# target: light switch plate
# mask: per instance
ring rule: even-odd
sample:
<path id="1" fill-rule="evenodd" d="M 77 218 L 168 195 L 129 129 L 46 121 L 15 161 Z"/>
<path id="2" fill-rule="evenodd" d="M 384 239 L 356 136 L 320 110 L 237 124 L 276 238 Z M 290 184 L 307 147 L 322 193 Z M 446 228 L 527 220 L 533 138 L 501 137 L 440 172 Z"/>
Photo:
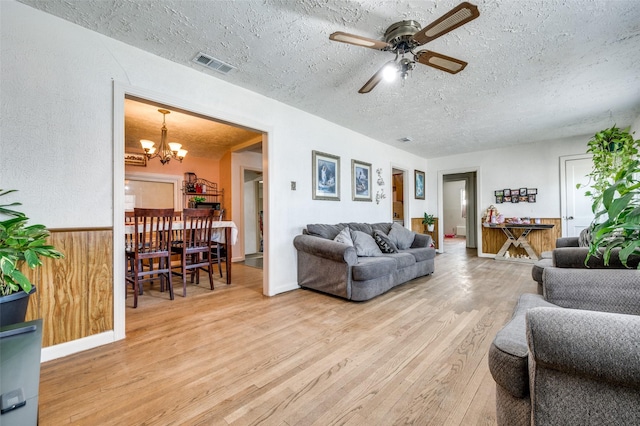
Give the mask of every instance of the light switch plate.
<path id="1" fill-rule="evenodd" d="M 291 190 L 294 190 L 295 192 L 296 188 L 296 183 L 295 181 L 291 181 Z"/>

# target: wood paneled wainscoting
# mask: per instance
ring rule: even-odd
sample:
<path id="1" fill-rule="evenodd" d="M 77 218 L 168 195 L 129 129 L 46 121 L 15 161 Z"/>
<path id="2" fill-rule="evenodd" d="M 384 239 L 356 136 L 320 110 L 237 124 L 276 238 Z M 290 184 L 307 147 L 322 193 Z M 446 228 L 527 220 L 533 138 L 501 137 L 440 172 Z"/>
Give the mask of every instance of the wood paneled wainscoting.
<path id="1" fill-rule="evenodd" d="M 113 308 L 113 228 L 82 229 L 51 229 L 50 243 L 65 255 L 64 259 L 43 259 L 43 266 L 35 271 L 25 271 L 38 289 L 30 298 L 26 320 L 43 318 L 43 348 L 72 341 L 114 329 Z"/>
<path id="2" fill-rule="evenodd" d="M 554 250 L 556 241 L 562 234 L 562 223 L 560 218 L 541 218 L 541 224 L 553 224 L 554 228 L 533 231 L 528 236 L 529 243 L 538 255 L 544 251 Z M 482 249 L 483 253 L 492 254 L 497 254 L 505 242 L 507 238 L 501 229 L 497 228 L 489 228 L 482 226 Z M 516 248 L 512 246 L 509 250 L 510 257 L 516 257 L 520 255 L 527 255 L 526 251 L 521 247 Z M 521 235 L 522 230 L 516 229 L 512 229 L 513 234 L 517 238 Z"/>

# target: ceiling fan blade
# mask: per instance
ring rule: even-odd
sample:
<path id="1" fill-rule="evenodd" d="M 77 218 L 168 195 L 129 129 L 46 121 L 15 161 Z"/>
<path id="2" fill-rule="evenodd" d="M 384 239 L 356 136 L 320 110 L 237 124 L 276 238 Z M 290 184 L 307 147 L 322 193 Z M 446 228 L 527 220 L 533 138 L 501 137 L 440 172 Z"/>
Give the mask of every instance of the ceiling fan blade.
<path id="1" fill-rule="evenodd" d="M 415 60 L 420 63 L 426 65 L 454 74 L 455 74 L 461 71 L 467 66 L 467 62 L 431 51 L 423 50 L 416 53 Z"/>
<path id="2" fill-rule="evenodd" d="M 412 39 L 420 45 L 422 45 L 435 39 L 463 25 L 479 16 L 478 7 L 467 2 L 463 2 L 446 14 L 426 27 L 422 29 L 413 35 Z"/>
<path id="3" fill-rule="evenodd" d="M 389 61 L 372 76 L 359 91 L 359 93 L 364 94 L 368 93 L 375 88 L 378 83 L 382 80 L 384 71 L 386 67 L 390 65 L 395 63 L 395 61 Z"/>
<path id="4" fill-rule="evenodd" d="M 329 36 L 330 40 L 335 41 L 346 43 L 378 50 L 385 50 L 391 46 L 383 41 L 371 39 L 364 37 L 342 32 L 334 32 Z"/>

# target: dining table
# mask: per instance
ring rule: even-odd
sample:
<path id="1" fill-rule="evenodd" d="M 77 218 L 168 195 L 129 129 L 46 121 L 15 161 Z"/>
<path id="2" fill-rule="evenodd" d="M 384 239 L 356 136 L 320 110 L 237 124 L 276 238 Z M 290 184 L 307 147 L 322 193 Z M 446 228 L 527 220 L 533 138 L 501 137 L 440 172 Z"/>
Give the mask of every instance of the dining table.
<path id="1" fill-rule="evenodd" d="M 226 283 L 231 285 L 232 246 L 237 243 L 238 229 L 236 225 L 233 221 L 214 221 L 212 224 L 212 241 L 218 243 L 225 244 L 226 252 L 225 260 L 226 274 Z M 125 235 L 133 235 L 135 231 L 135 224 L 131 223 L 125 223 Z M 185 225 L 184 221 L 176 221 L 178 220 L 172 222 L 172 230 L 183 230 Z M 149 232 L 149 229 L 144 230 Z"/>

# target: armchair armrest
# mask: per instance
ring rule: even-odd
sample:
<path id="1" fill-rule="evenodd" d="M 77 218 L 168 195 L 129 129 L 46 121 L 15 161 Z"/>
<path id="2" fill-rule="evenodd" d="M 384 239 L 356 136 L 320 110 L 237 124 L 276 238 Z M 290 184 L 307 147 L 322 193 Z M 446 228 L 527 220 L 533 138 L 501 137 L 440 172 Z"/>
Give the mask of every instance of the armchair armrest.
<path id="1" fill-rule="evenodd" d="M 529 349 L 529 368 L 533 424 L 639 424 L 640 420 L 640 359 L 639 355 L 640 329 L 640 316 L 543 307 L 530 309 L 527 313 L 527 338 Z"/>
<path id="2" fill-rule="evenodd" d="M 356 251 L 354 247 L 323 238 L 309 235 L 299 235 L 294 238 L 294 245 L 297 250 L 316 256 L 340 262 L 344 262 L 349 265 L 354 265 L 358 263 Z"/>

